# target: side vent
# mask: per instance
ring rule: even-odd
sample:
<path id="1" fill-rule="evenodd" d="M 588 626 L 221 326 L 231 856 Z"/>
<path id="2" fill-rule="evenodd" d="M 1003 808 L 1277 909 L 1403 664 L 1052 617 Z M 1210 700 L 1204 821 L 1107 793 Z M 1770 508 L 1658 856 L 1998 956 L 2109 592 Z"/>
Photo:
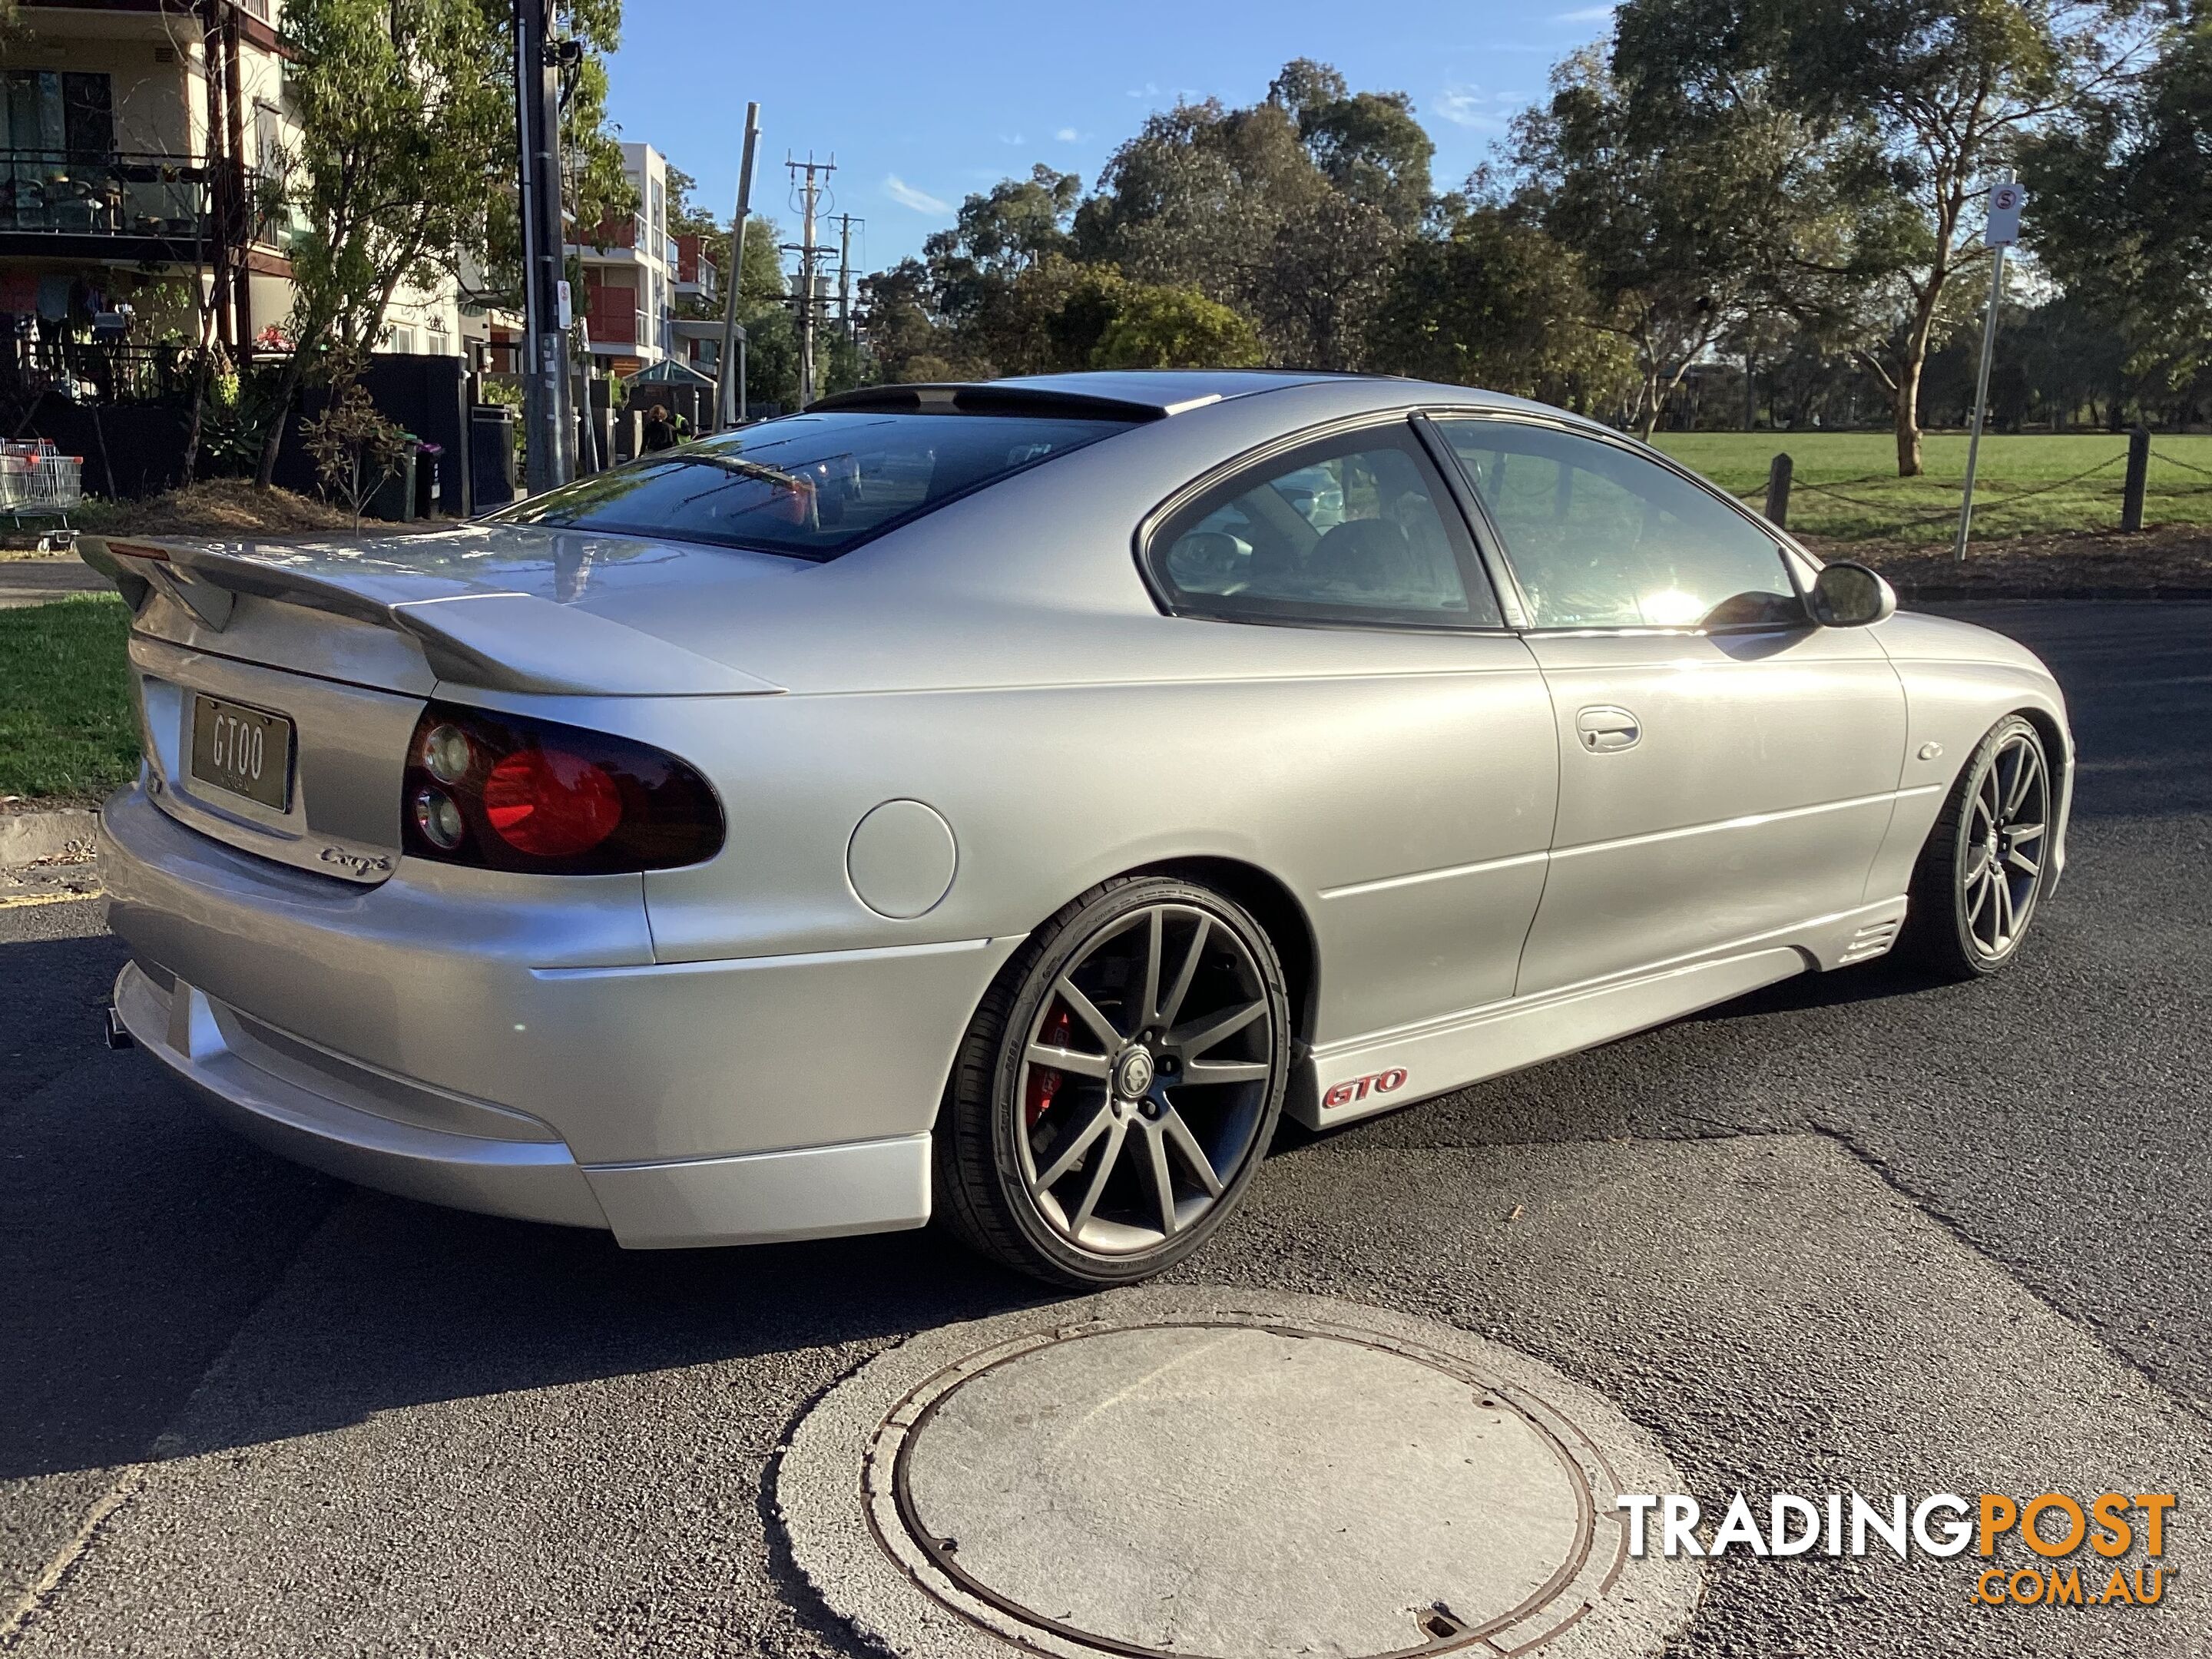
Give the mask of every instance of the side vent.
<path id="1" fill-rule="evenodd" d="M 153 59 L 155 64 L 167 65 L 174 64 L 178 60 L 175 47 L 167 45 L 156 45 L 153 49 Z"/>
<path id="2" fill-rule="evenodd" d="M 1848 965 L 1886 954 L 1892 948 L 1901 929 L 1903 917 L 1867 924 L 1856 931 L 1838 959 L 1838 965 Z"/>

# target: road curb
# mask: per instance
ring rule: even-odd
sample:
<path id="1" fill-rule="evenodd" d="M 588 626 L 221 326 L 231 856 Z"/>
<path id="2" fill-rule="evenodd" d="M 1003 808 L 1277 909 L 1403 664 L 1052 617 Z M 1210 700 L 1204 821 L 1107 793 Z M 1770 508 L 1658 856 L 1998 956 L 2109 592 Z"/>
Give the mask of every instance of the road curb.
<path id="1" fill-rule="evenodd" d="M 1960 603 L 1983 600 L 2016 602 L 2212 602 L 2212 587 L 2081 587 L 2043 590 L 2032 592 L 2009 592 L 1966 585 L 1923 585 L 1893 583 L 1901 602 Z"/>
<path id="2" fill-rule="evenodd" d="M 92 809 L 68 808 L 0 814 L 0 869 L 12 868 L 52 859 L 84 855 L 93 851 L 99 814 Z"/>

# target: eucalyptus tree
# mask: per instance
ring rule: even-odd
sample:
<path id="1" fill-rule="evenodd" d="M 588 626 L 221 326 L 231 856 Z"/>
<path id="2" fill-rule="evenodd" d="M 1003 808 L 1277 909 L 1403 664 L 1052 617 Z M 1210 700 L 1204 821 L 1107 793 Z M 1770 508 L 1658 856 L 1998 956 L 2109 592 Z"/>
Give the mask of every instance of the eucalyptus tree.
<path id="1" fill-rule="evenodd" d="M 2135 70 L 2143 46 L 2133 0 L 1626 0 L 1617 16 L 1613 70 L 1632 100 L 1648 112 L 1645 135 L 1691 133 L 1754 107 L 1786 112 L 1833 151 L 1835 166 L 1802 171 L 1800 210 L 1771 215 L 1754 262 L 1779 301 L 1850 349 L 1889 392 L 1900 476 L 1923 471 L 1920 383 L 1930 349 L 1973 310 L 1975 282 L 1988 268 L 1976 204 L 2030 137 Z"/>
<path id="2" fill-rule="evenodd" d="M 2069 300 L 2116 331 L 2126 354 L 2126 368 L 2143 393 L 2182 397 L 2212 368 L 2212 3 L 2193 0 L 2156 30 L 2156 55 L 2139 78 L 2088 98 L 2024 149 L 2023 169 L 2033 201 L 2027 240 L 2043 267 L 2063 284 Z"/>
<path id="3" fill-rule="evenodd" d="M 1749 230 L 1765 216 L 1773 198 L 1775 123 L 1747 108 L 1656 143 L 1646 130 L 1631 87 L 1618 78 L 1601 52 L 1575 53 L 1554 70 L 1551 97 L 1516 118 L 1510 155 L 1520 181 L 1514 198 L 1517 210 L 1576 256 L 1593 301 L 1580 319 L 1583 326 L 1615 337 L 1632 356 L 1636 370 L 1629 419 L 1648 439 L 1688 370 L 1741 312 L 1754 291 Z"/>
<path id="4" fill-rule="evenodd" d="M 1634 360 L 1620 336 L 1594 325 L 1595 299 L 1578 256 L 1503 201 L 1455 196 L 1442 208 L 1439 234 L 1415 240 L 1404 249 L 1368 334 L 1372 366 L 1421 379 L 1476 386 L 1591 412 L 1609 411 L 1631 401 L 1638 379 Z"/>

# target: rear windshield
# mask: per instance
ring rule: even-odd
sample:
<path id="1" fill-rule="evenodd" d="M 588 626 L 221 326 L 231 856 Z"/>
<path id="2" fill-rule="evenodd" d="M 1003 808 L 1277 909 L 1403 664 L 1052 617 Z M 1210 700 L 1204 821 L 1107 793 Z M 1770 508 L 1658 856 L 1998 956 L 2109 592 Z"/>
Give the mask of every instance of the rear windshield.
<path id="1" fill-rule="evenodd" d="M 982 485 L 1127 428 L 1127 422 L 954 413 L 825 411 L 779 419 L 647 455 L 638 461 L 538 495 L 489 516 L 497 520 L 656 536 L 771 551 L 812 560 L 830 559 L 859 543 Z"/>

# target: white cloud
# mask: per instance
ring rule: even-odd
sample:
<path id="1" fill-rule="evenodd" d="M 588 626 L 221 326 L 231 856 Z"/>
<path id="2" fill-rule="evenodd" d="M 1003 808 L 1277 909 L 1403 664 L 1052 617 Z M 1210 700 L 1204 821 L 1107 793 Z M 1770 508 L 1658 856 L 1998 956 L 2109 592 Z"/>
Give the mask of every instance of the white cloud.
<path id="1" fill-rule="evenodd" d="M 1158 96 L 1160 89 L 1156 83 L 1147 82 L 1142 87 L 1128 89 L 1125 94 L 1131 99 L 1142 99 Z"/>
<path id="2" fill-rule="evenodd" d="M 1009 135 L 1000 135 L 999 140 L 1000 143 L 1013 147 L 1024 147 L 1029 143 L 1024 135 L 1018 132 Z"/>
<path id="3" fill-rule="evenodd" d="M 1082 136 L 1073 126 L 1060 128 L 1054 134 L 1055 140 L 1061 143 L 1073 143 L 1079 142 Z"/>
<path id="4" fill-rule="evenodd" d="M 1455 84 L 1445 87 L 1431 106 L 1437 115 L 1455 125 L 1478 131 L 1500 133 L 1508 130 L 1510 112 L 1522 101 L 1514 96 L 1486 92 L 1477 85 Z"/>
<path id="5" fill-rule="evenodd" d="M 920 212 L 939 215 L 951 211 L 949 203 L 909 185 L 895 173 L 886 176 L 882 188 L 898 204 Z"/>
<path id="6" fill-rule="evenodd" d="M 1613 3 L 1585 6 L 1553 15 L 1553 21 L 1562 22 L 1589 22 L 1609 19 L 1617 9 Z"/>

